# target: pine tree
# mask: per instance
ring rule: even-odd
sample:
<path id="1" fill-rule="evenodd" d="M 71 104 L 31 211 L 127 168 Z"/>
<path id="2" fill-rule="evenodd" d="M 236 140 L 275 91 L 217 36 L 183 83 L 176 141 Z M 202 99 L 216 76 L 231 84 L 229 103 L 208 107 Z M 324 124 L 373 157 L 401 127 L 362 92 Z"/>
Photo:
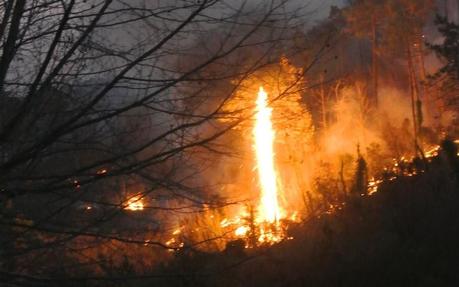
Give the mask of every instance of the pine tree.
<path id="1" fill-rule="evenodd" d="M 360 148 L 358 145 L 357 150 L 357 154 L 356 169 L 354 177 L 354 181 L 352 191 L 354 195 L 366 195 L 368 191 L 368 170 L 366 161 L 363 157 L 360 152 Z"/>
<path id="2" fill-rule="evenodd" d="M 447 137 L 441 144 L 441 148 L 446 157 L 447 160 L 450 167 L 457 177 L 459 178 L 459 165 L 458 148 L 455 142 Z"/>
<path id="3" fill-rule="evenodd" d="M 459 25 L 453 22 L 448 21 L 446 18 L 439 15 L 437 15 L 435 22 L 441 35 L 444 37 L 443 43 L 435 45 L 429 44 L 428 45 L 445 63 L 438 73 L 441 74 L 446 74 L 450 77 L 457 80 L 459 79 Z"/>
<path id="4" fill-rule="evenodd" d="M 435 22 L 441 35 L 443 36 L 443 42 L 439 44 L 433 44 L 427 43 L 427 45 L 438 57 L 443 62 L 443 66 L 434 74 L 429 77 L 429 85 L 433 87 L 438 94 L 438 105 L 442 111 L 449 110 L 456 110 L 459 106 L 459 24 L 450 21 L 445 17 L 437 15 Z"/>

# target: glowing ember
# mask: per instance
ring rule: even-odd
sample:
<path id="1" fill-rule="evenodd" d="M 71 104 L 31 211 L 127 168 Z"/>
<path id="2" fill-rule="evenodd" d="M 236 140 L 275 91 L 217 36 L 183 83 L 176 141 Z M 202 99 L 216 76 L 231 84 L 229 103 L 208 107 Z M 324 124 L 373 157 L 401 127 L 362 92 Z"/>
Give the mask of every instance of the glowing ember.
<path id="1" fill-rule="evenodd" d="M 172 238 L 165 243 L 167 246 L 168 246 L 172 244 L 176 243 L 176 239 L 174 238 Z"/>
<path id="2" fill-rule="evenodd" d="M 104 168 L 102 169 L 101 169 L 96 172 L 96 174 L 100 176 L 100 175 L 104 175 L 107 174 L 108 170 Z"/>
<path id="3" fill-rule="evenodd" d="M 373 178 L 369 181 L 368 186 L 368 194 L 372 195 L 378 192 L 379 186 L 386 181 L 393 181 L 399 177 L 397 176 L 403 176 L 412 177 L 420 173 L 424 173 L 424 169 L 420 169 L 412 165 L 414 159 L 412 156 L 409 160 L 403 156 L 399 159 L 393 159 L 394 163 L 391 168 L 385 168 L 385 171 L 392 173 L 392 176 L 384 179 L 377 179 Z M 439 156 L 440 151 L 442 146 L 436 145 L 425 151 L 424 150 L 424 155 L 425 159 L 430 160 L 435 157 Z M 454 140 L 454 144 L 459 144 L 459 140 Z M 459 152 L 457 155 L 459 156 Z"/>
<path id="4" fill-rule="evenodd" d="M 256 152 L 257 166 L 262 195 L 259 210 L 260 220 L 272 223 L 279 221 L 281 213 L 278 202 L 278 192 L 275 167 L 274 166 L 274 156 L 273 145 L 275 137 L 275 133 L 273 129 L 271 119 L 272 109 L 268 107 L 267 98 L 267 94 L 261 86 L 258 95 L 256 112 L 256 123 L 253 132 L 255 142 L 254 147 Z"/>
<path id="5" fill-rule="evenodd" d="M 383 181 L 384 180 L 372 178 L 369 182 L 368 185 L 368 195 L 372 195 L 378 191 L 379 184 L 380 185 Z"/>
<path id="6" fill-rule="evenodd" d="M 129 199 L 125 208 L 126 210 L 135 211 L 139 211 L 144 209 L 144 205 L 141 197 L 137 196 L 136 196 Z"/>
<path id="7" fill-rule="evenodd" d="M 249 232 L 249 228 L 246 226 L 242 226 L 238 227 L 235 231 L 235 235 L 238 236 L 244 236 Z"/>

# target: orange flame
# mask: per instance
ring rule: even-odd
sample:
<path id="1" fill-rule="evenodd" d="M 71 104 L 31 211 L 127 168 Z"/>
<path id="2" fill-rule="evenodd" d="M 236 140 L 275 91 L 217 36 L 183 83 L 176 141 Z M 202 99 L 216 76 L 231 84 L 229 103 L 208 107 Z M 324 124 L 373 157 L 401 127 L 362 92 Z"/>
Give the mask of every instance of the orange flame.
<path id="1" fill-rule="evenodd" d="M 135 211 L 140 211 L 144 209 L 144 206 L 142 198 L 138 196 L 137 196 L 130 198 L 127 202 L 127 204 L 125 208 L 126 210 Z"/>
<path id="2" fill-rule="evenodd" d="M 261 86 L 257 95 L 255 111 L 254 122 L 252 133 L 253 146 L 252 146 L 255 156 L 258 176 L 260 195 L 258 205 L 254 214 L 251 209 L 243 208 L 239 210 L 239 214 L 230 218 L 224 218 L 219 224 L 222 229 L 233 229 L 231 238 L 246 238 L 246 248 L 255 247 L 259 244 L 274 244 L 286 240 L 290 240 L 294 237 L 288 237 L 286 232 L 288 227 L 286 222 L 298 222 L 301 220 L 298 215 L 298 211 L 286 212 L 280 205 L 281 192 L 284 192 L 279 186 L 280 179 L 276 170 L 275 161 L 274 143 L 276 139 L 276 133 L 273 126 L 272 115 L 273 109 L 269 106 L 268 95 Z M 166 242 L 166 245 L 177 249 L 183 247 L 183 243 L 177 244 L 181 241 L 177 236 L 181 233 L 181 229 L 178 229 L 172 233 L 172 238 Z M 257 242 L 251 241 L 254 235 Z"/>
<path id="3" fill-rule="evenodd" d="M 271 223 L 278 222 L 281 215 L 281 210 L 278 201 L 278 196 L 277 177 L 274 164 L 274 154 L 273 147 L 275 136 L 275 132 L 273 128 L 271 118 L 272 110 L 268 105 L 268 95 L 261 86 L 258 93 L 256 112 L 256 122 L 253 130 L 254 142 L 254 148 L 256 153 L 257 167 L 262 195 L 258 212 L 260 217 L 259 220 Z"/>

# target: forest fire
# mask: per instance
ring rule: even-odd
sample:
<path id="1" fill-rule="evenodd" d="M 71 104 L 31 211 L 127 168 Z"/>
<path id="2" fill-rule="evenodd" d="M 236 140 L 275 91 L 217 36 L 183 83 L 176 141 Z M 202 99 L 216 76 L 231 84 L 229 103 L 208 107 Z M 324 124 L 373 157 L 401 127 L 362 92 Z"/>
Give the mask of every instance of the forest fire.
<path id="1" fill-rule="evenodd" d="M 273 145 L 275 137 L 275 132 L 272 127 L 271 116 L 272 109 L 268 107 L 268 99 L 267 94 L 261 86 L 258 94 L 257 105 L 256 123 L 253 131 L 254 139 L 254 148 L 256 153 L 257 167 L 262 195 L 259 210 L 259 216 L 261 220 L 271 223 L 278 223 L 281 216 L 281 212 L 278 201 L 278 196 L 277 177 L 274 165 L 274 156 Z"/>
<path id="2" fill-rule="evenodd" d="M 398 0 L 306 1 L 290 0 L 110 1 L 94 0 L 44 1 L 11 0 L 0 3 L 0 198 L 0 286 L 8 286 L 200 286 L 360 286 L 369 282 L 378 286 L 456 286 L 459 279 L 457 270 L 459 223 L 459 0 Z"/>
<path id="3" fill-rule="evenodd" d="M 280 169 L 277 165 L 275 148 L 275 144 L 277 140 L 275 127 L 272 115 L 275 108 L 270 106 L 268 94 L 263 87 L 260 87 L 256 96 L 248 95 L 251 99 L 250 102 L 255 104 L 253 120 L 253 124 L 249 127 L 251 136 L 246 138 L 250 140 L 251 146 L 251 152 L 254 156 L 251 170 L 255 172 L 256 176 L 255 184 L 253 188 L 256 190 L 255 202 L 244 206 L 231 215 L 220 220 L 218 223 L 219 228 L 226 234 L 225 240 L 230 241 L 236 239 L 244 239 L 246 248 L 256 247 L 260 245 L 270 245 L 293 238 L 287 236 L 288 222 L 299 222 L 298 211 L 286 212 L 281 205 L 281 199 L 284 199 L 284 204 L 288 204 L 283 193 L 285 191 L 282 187 L 282 179 L 279 175 Z M 165 244 L 174 249 L 181 249 L 184 245 L 181 239 L 182 233 L 181 227 L 172 232 L 171 237 Z"/>
<path id="4" fill-rule="evenodd" d="M 271 244 L 281 241 L 285 236 L 284 231 L 281 225 L 281 220 L 285 218 L 279 203 L 279 198 L 281 190 L 278 185 L 278 178 L 275 165 L 275 158 L 274 145 L 276 133 L 273 127 L 272 118 L 272 108 L 269 106 L 268 95 L 261 86 L 256 100 L 255 121 L 252 133 L 253 139 L 253 148 L 256 160 L 256 169 L 258 173 L 258 177 L 260 194 L 259 202 L 256 211 L 244 211 L 242 215 L 237 217 L 233 220 L 224 219 L 221 223 L 221 227 L 231 226 L 235 226 L 234 236 L 241 238 L 255 237 L 259 243 L 264 243 Z"/>

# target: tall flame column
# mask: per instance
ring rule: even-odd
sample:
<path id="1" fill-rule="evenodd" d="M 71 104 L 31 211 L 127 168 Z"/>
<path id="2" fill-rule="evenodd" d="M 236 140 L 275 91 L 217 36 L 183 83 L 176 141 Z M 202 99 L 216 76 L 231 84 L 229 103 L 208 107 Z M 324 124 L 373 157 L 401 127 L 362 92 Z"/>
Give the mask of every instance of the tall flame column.
<path id="1" fill-rule="evenodd" d="M 257 167 L 261 191 L 261 199 L 259 209 L 259 220 L 271 223 L 279 222 L 280 217 L 280 210 L 278 200 L 278 196 L 277 177 L 275 169 L 273 143 L 274 145 L 275 133 L 272 123 L 272 110 L 268 105 L 268 96 L 262 87 L 260 87 L 256 104 L 256 108 L 255 125 L 253 130 L 254 142 L 254 147 L 256 155 Z"/>

